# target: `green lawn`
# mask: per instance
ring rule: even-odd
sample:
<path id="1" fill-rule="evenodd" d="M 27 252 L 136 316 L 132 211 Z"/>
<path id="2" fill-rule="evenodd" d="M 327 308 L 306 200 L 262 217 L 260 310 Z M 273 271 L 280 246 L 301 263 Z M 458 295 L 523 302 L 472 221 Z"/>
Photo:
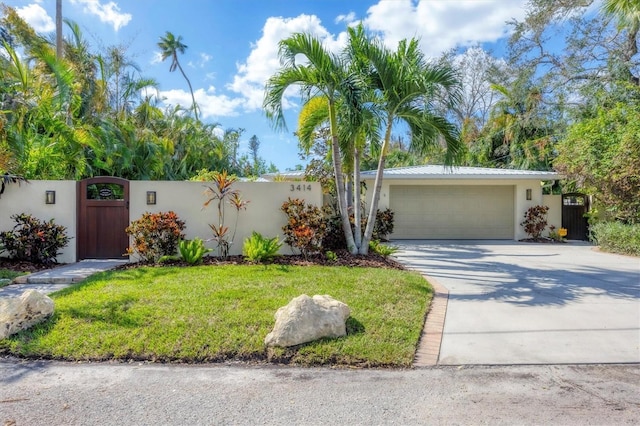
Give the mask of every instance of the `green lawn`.
<path id="1" fill-rule="evenodd" d="M 10 284 L 12 280 L 21 275 L 22 275 L 26 274 L 21 272 L 17 272 L 7 269 L 1 269 L 0 267 L 0 288 Z"/>
<path id="2" fill-rule="evenodd" d="M 304 365 L 411 366 L 432 292 L 431 287 L 418 273 L 388 269 L 309 266 L 269 266 L 226 265 L 190 267 L 146 267 L 98 274 L 79 284 L 51 295 L 56 305 L 55 314 L 49 321 L 0 342 L 0 352 L 20 356 L 75 360 L 129 359 L 158 361 L 215 362 L 230 360 L 289 362 Z M 266 349 L 262 341 L 274 324 L 274 312 L 299 294 L 327 294 L 349 305 L 352 314 L 347 323 L 348 336 L 338 339 L 327 339 L 288 349 Z"/>

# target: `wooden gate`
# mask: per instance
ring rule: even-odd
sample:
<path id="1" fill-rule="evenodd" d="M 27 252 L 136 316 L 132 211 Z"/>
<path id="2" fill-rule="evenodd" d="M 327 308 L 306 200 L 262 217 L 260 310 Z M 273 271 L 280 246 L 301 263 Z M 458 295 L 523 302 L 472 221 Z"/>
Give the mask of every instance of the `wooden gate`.
<path id="1" fill-rule="evenodd" d="M 78 208 L 78 223 L 77 242 L 78 260 L 85 259 L 95 259 L 122 258 L 125 254 L 129 241 L 125 229 L 129 224 L 129 180 L 113 177 L 96 177 L 80 181 L 77 186 Z"/>
<path id="2" fill-rule="evenodd" d="M 586 214 L 589 208 L 589 201 L 587 195 L 579 193 L 562 194 L 562 227 L 567 229 L 568 232 L 566 238 L 573 240 L 588 240 L 588 222 Z"/>

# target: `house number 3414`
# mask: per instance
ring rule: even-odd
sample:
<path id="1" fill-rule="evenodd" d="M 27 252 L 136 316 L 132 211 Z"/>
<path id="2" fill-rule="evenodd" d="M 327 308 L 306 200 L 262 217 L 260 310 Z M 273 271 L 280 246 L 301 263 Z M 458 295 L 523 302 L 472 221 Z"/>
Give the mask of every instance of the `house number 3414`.
<path id="1" fill-rule="evenodd" d="M 297 191 L 301 192 L 306 191 L 311 191 L 311 185 L 309 184 L 300 184 L 294 185 L 296 184 L 291 184 L 290 187 L 290 191 L 293 192 Z"/>

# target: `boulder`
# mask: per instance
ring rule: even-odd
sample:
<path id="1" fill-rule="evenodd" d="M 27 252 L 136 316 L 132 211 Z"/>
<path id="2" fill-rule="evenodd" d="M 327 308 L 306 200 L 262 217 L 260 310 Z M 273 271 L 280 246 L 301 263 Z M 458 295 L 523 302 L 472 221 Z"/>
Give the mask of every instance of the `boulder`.
<path id="1" fill-rule="evenodd" d="M 350 309 L 345 303 L 338 301 L 327 295 L 314 295 L 312 298 L 304 294 L 293 299 L 285 306 L 279 308 L 275 315 L 276 322 L 274 328 L 265 338 L 265 345 L 270 346 L 279 346 L 284 347 L 293 346 L 312 341 L 325 337 L 340 337 L 346 335 L 346 321 L 350 314 Z"/>
<path id="2" fill-rule="evenodd" d="M 54 312 L 54 304 L 53 300 L 44 294 L 32 289 L 25 291 L 20 297 L 4 298 L 0 298 L 0 339 L 3 339 L 13 334 L 30 327 L 47 319 Z"/>

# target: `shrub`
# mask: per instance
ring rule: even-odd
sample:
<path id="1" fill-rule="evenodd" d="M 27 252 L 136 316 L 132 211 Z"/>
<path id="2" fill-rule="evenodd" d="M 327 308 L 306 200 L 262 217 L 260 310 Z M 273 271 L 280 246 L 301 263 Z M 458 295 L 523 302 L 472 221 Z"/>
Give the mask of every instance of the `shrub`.
<path id="1" fill-rule="evenodd" d="M 238 223 L 239 212 L 245 209 L 249 201 L 242 200 L 240 193 L 237 189 L 232 188 L 237 179 L 236 175 L 230 175 L 225 171 L 222 172 L 211 172 L 210 179 L 213 185 L 205 185 L 206 189 L 206 194 L 209 198 L 204 204 L 205 208 L 212 202 L 217 201 L 218 220 L 218 224 L 209 224 L 213 234 L 213 240 L 217 243 L 218 251 L 218 255 L 224 259 L 228 257 L 230 249 L 234 241 Z M 229 227 L 225 225 L 225 203 L 229 204 L 235 208 L 237 213 L 233 229 L 230 233 Z"/>
<path id="2" fill-rule="evenodd" d="M 640 256 L 640 224 L 624 224 L 620 222 L 599 222 L 590 226 L 590 237 L 592 241 L 600 246 L 602 250 L 617 253 Z"/>
<path id="3" fill-rule="evenodd" d="M 130 226 L 126 228 L 125 232 L 129 235 L 133 237 L 133 245 L 127 249 L 127 254 L 135 254 L 139 256 L 141 260 L 156 263 L 164 256 L 171 256 L 176 254 L 179 242 L 185 236 L 182 232 L 185 227 L 184 221 L 180 220 L 175 212 L 171 211 L 167 212 L 152 213 L 145 212 L 140 219 L 133 221 Z"/>
<path id="4" fill-rule="evenodd" d="M 326 249 L 344 249 L 346 245 L 340 214 L 333 209 L 327 208 L 325 211 L 325 219 L 327 226 L 327 231 L 323 240 L 323 247 Z M 372 240 L 387 241 L 387 236 L 393 232 L 394 226 L 394 212 L 388 208 L 382 211 L 377 209 L 376 219 L 372 236 Z M 361 221 L 362 230 L 366 229 L 367 222 L 367 218 L 363 217 Z M 350 221 L 353 230 L 355 221 L 353 214 L 350 214 Z"/>
<path id="5" fill-rule="evenodd" d="M 321 209 L 315 206 L 306 204 L 304 200 L 289 198 L 287 202 L 283 203 L 281 210 L 287 215 L 288 219 L 287 224 L 282 228 L 285 235 L 285 243 L 294 248 L 298 248 L 304 257 L 321 251 L 323 239 L 327 228 Z"/>
<path id="6" fill-rule="evenodd" d="M 549 208 L 546 206 L 537 205 L 529 208 L 524 216 L 524 221 L 519 224 L 524 227 L 525 232 L 534 240 L 538 240 L 547 225 L 547 220 L 546 216 L 548 212 Z"/>
<path id="7" fill-rule="evenodd" d="M 28 214 L 22 213 L 10 216 L 16 223 L 12 231 L 0 232 L 0 244 L 4 245 L 4 250 L 8 251 L 11 258 L 18 260 L 23 260 L 38 263 L 55 263 L 59 250 L 68 245 L 69 238 L 66 234 L 66 227 L 54 224 L 54 218 L 46 222 L 42 221 Z"/>
<path id="8" fill-rule="evenodd" d="M 378 240 L 373 240 L 369 242 L 369 247 L 371 251 L 384 257 L 387 257 L 397 252 L 399 248 L 383 244 Z"/>
<path id="9" fill-rule="evenodd" d="M 256 263 L 263 263 L 271 261 L 274 257 L 278 256 L 278 252 L 282 244 L 277 237 L 267 238 L 254 231 L 251 236 L 245 240 L 243 248 L 243 254 L 246 260 Z"/>
<path id="10" fill-rule="evenodd" d="M 213 251 L 212 249 L 206 247 L 202 239 L 197 237 L 192 240 L 181 240 L 179 243 L 179 251 L 181 256 L 184 261 L 191 265 L 195 265 L 201 263 L 203 258 L 206 253 Z"/>

